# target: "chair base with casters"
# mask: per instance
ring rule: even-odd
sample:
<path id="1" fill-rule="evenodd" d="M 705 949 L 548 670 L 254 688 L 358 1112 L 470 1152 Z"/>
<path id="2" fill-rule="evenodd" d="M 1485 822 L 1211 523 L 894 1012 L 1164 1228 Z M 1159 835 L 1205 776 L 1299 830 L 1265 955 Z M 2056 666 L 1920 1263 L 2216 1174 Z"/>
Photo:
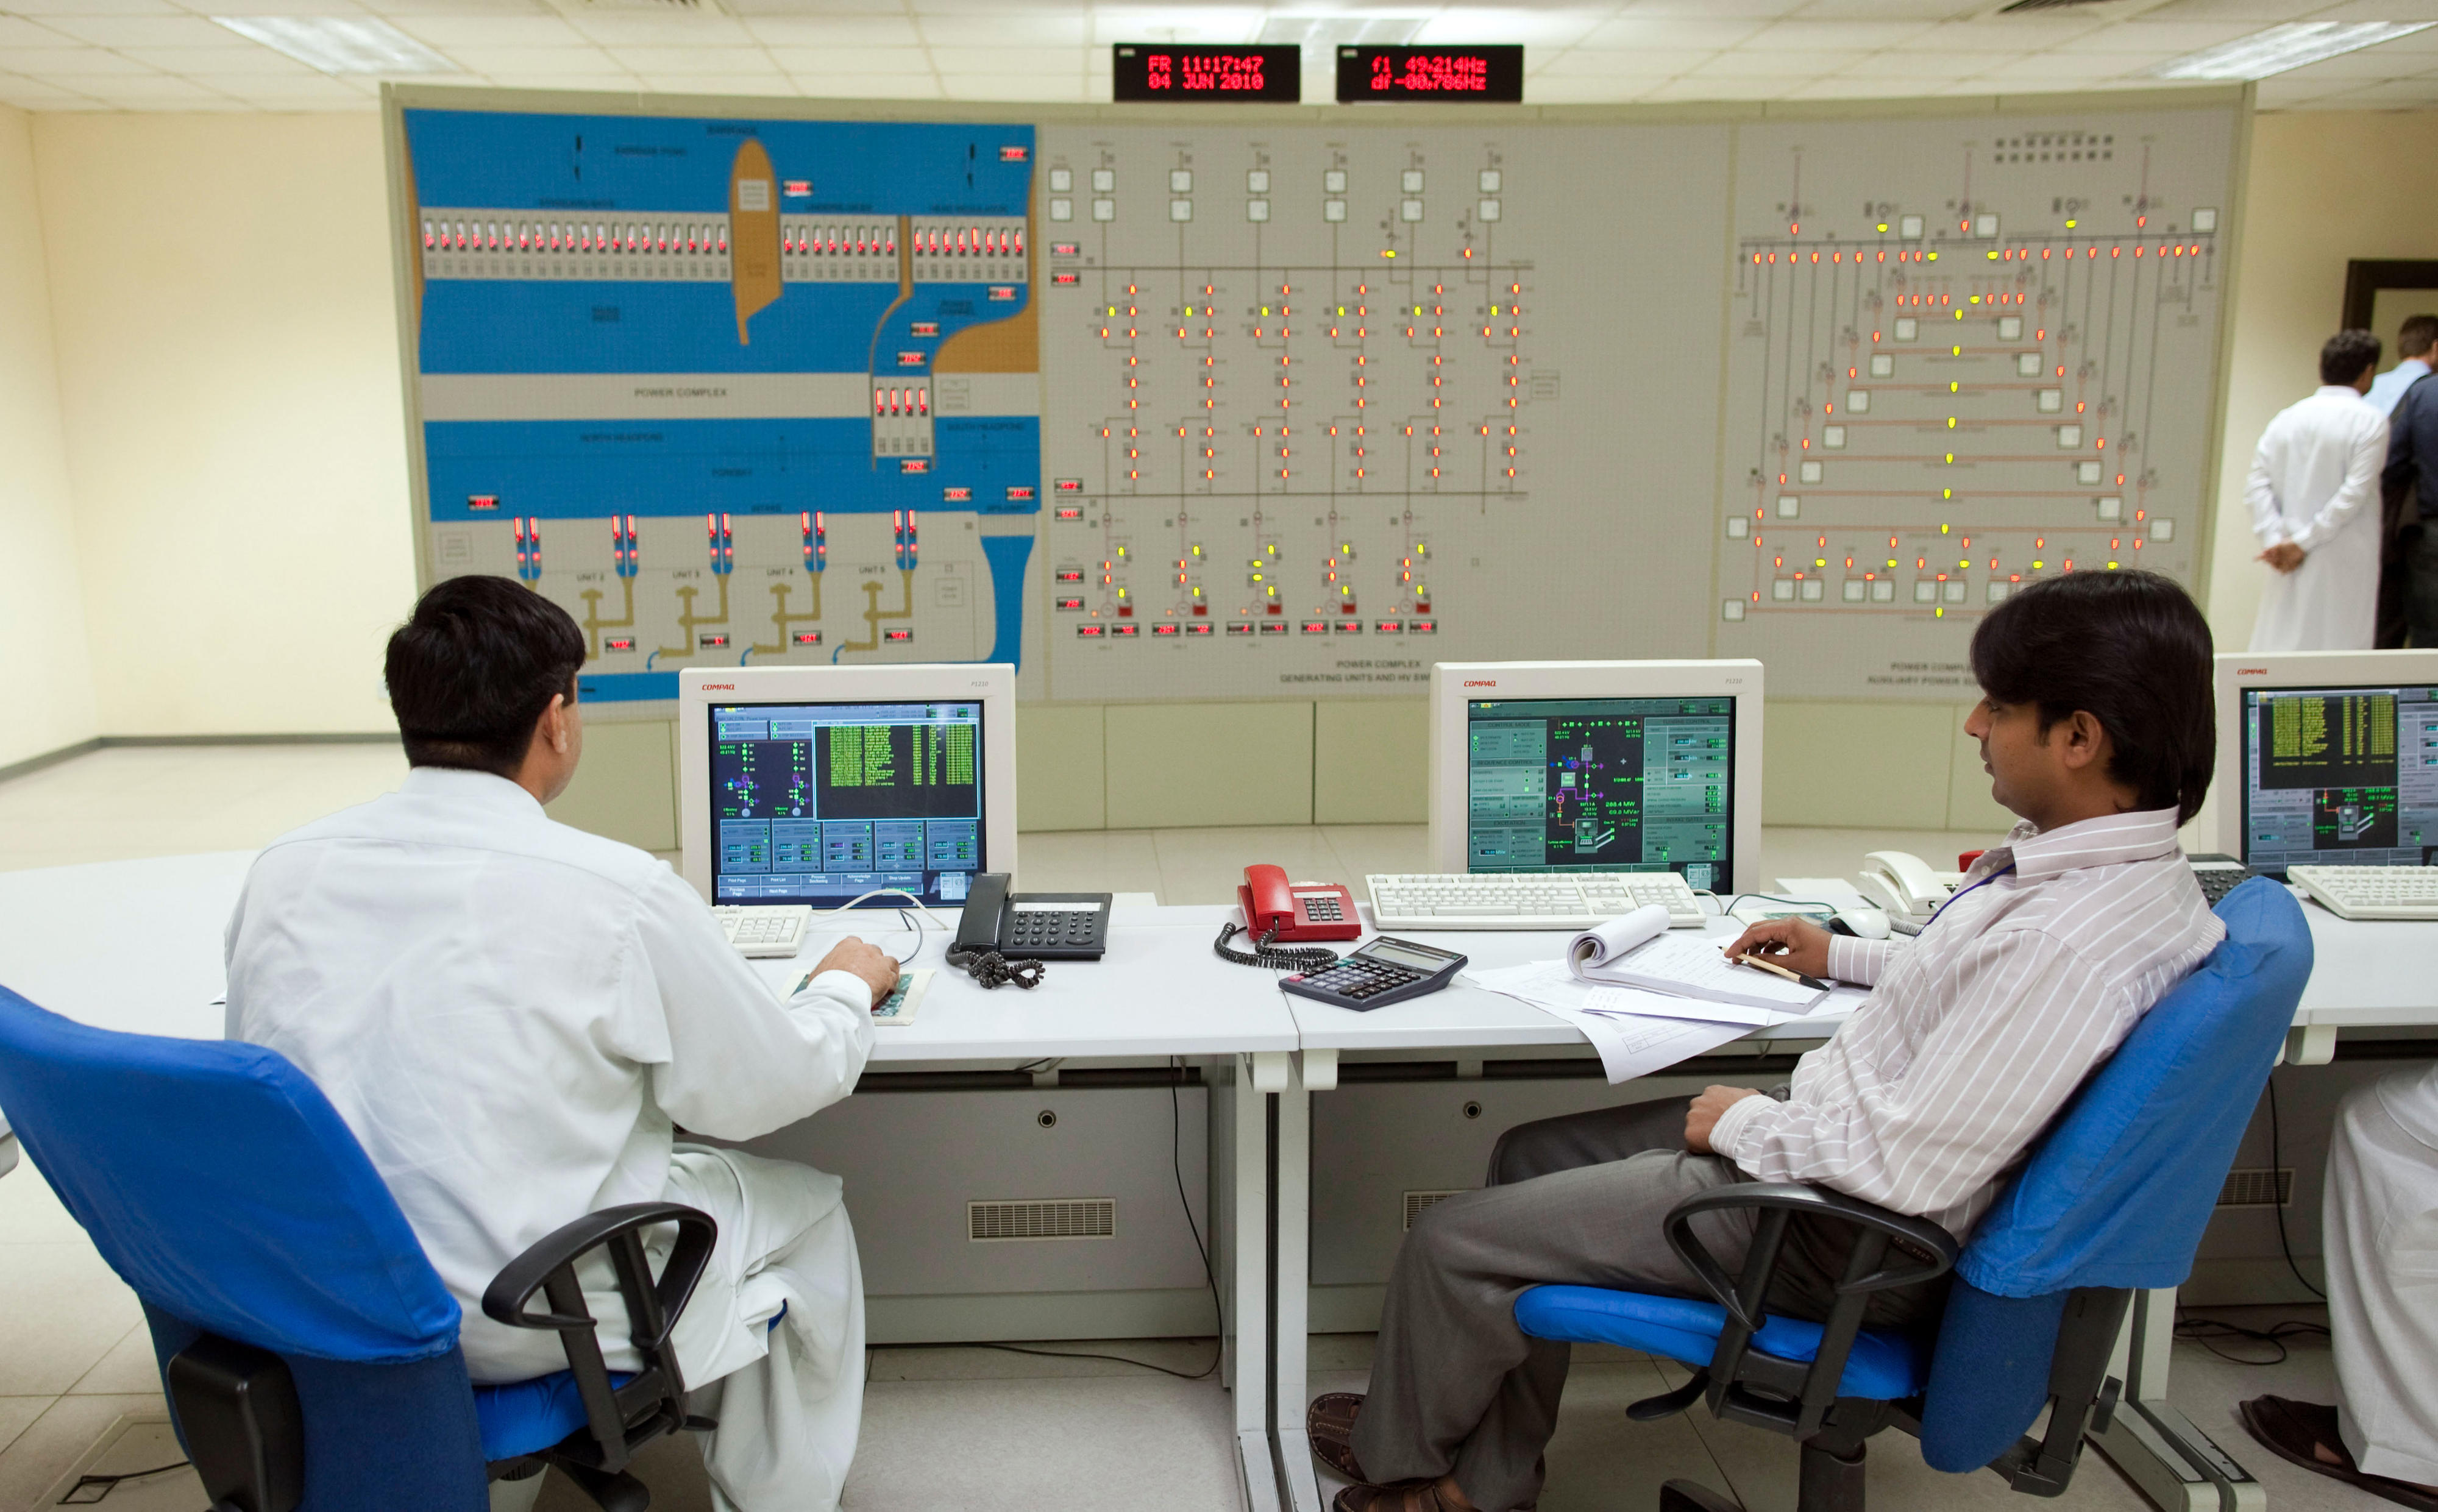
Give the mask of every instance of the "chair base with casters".
<path id="1" fill-rule="evenodd" d="M 1667 1415 L 1705 1399 L 1714 1415 L 1784 1433 L 1801 1443 L 1800 1512 L 1862 1512 L 1865 1440 L 1890 1426 L 1915 1434 L 1931 1468 L 1958 1474 L 1988 1468 L 2023 1493 L 2055 1498 L 2068 1489 L 2088 1436 L 2114 1458 L 2191 1463 L 2209 1503 L 2234 1509 L 2256 1501 L 2256 1485 L 2164 1403 L 2120 1401 L 2125 1387 L 2108 1374 L 2136 1294 L 2182 1284 L 2311 970 L 2313 949 L 2299 905 L 2281 887 L 2253 878 L 2217 905 L 2228 935 L 2205 963 L 2160 1000 L 2059 1112 L 1962 1250 L 1943 1228 L 1841 1194 L 1780 1183 L 1730 1186 L 1688 1199 L 1668 1216 L 1666 1238 L 1715 1300 L 1707 1303 L 1566 1285 L 1528 1288 L 1513 1310 L 1524 1333 L 1556 1341 L 1610 1343 L 1679 1361 L 1696 1372 L 1687 1386 L 1629 1409 L 1637 1420 Z M 1789 1223 L 1796 1217 L 1848 1238 L 1852 1254 L 1825 1323 L 1769 1316 L 1764 1306 Z M 1860 1327 L 1871 1293 L 1941 1278 L 1950 1282 L 1938 1327 L 1918 1336 Z M 1736 1207 L 1758 1213 L 1741 1275 L 1731 1278 L 1691 1232 L 1693 1215 Z M 1667 1512 L 1730 1512 L 1735 1501 L 1681 1480 L 1662 1491 Z M 2150 1330 L 2136 1326 L 2134 1376 Z M 2182 1512 L 2191 1495 L 2162 1502 Z M 2028 1433 L 2045 1407 L 2046 1431 Z"/>

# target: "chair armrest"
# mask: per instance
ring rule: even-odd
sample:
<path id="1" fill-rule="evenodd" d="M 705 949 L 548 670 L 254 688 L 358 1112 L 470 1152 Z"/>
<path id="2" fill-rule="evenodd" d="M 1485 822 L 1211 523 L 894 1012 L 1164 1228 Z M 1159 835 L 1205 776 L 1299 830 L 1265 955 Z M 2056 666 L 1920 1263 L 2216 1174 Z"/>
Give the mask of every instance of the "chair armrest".
<path id="1" fill-rule="evenodd" d="M 486 1315 L 505 1327 L 558 1331 L 597 1449 L 597 1468 L 613 1472 L 622 1469 L 634 1446 L 683 1421 L 684 1380 L 668 1341 L 710 1258 L 718 1234 L 716 1221 L 697 1208 L 662 1202 L 627 1204 L 584 1216 L 545 1237 L 504 1267 L 486 1290 L 481 1303 Z M 575 1266 L 585 1256 L 607 1248 L 643 1370 L 624 1388 L 613 1388 Z M 657 1281 L 651 1275 L 643 1241 L 644 1231 L 674 1222 L 678 1239 Z M 655 1409 L 631 1427 L 621 1400 Z M 550 1311 L 533 1312 L 526 1309 L 537 1292 L 545 1294 Z"/>
<path id="2" fill-rule="evenodd" d="M 1835 1398 L 1871 1292 L 1930 1282 L 1951 1271 L 1961 1250 L 1953 1237 L 1934 1222 L 1896 1213 L 1843 1193 L 1796 1183 L 1740 1183 L 1688 1197 L 1670 1211 L 1664 1227 L 1670 1244 L 1728 1313 L 1708 1373 L 1713 1412 L 1811 1438 Z M 1853 1244 L 1814 1358 L 1805 1366 L 1747 1354 L 1752 1336 L 1767 1322 L 1766 1301 L 1789 1226 L 1796 1216 L 1842 1227 L 1851 1235 Z M 1733 1278 L 1693 1232 L 1692 1221 L 1700 1215 L 1739 1209 L 1758 1209 L 1758 1222 L 1740 1275 Z"/>

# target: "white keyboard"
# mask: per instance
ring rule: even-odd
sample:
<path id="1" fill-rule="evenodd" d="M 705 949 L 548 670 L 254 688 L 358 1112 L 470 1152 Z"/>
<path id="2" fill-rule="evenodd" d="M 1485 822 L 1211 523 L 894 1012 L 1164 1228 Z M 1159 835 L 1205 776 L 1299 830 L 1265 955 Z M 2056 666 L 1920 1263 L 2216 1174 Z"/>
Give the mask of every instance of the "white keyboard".
<path id="1" fill-rule="evenodd" d="M 2438 921 L 2438 867 L 2294 866 L 2288 870 L 2288 880 L 2306 891 L 2341 918 L 2367 921 Z"/>
<path id="2" fill-rule="evenodd" d="M 1672 872 L 1514 873 L 1367 875 L 1376 928 L 1424 930 L 1502 929 L 1507 930 L 1582 929 L 1654 903 L 1668 908 L 1671 927 L 1700 927 L 1706 920 L 1695 894 L 1680 874 Z"/>
<path id="3" fill-rule="evenodd" d="M 812 910 L 808 905 L 716 905 L 713 910 L 732 944 L 748 958 L 791 958 L 798 954 L 809 926 Z"/>

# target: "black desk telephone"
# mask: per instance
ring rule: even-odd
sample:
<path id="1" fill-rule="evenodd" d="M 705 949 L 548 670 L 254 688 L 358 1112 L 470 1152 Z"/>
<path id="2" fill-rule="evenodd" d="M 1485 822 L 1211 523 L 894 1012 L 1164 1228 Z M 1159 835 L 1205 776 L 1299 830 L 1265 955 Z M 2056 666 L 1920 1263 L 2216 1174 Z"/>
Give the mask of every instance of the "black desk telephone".
<path id="1" fill-rule="evenodd" d="M 1009 873 L 981 873 L 975 877 L 947 956 L 949 964 L 963 968 L 988 988 L 1012 982 L 1025 989 L 1038 984 L 1047 960 L 1097 960 L 1104 954 L 1113 895 L 1106 893 L 1011 894 Z"/>

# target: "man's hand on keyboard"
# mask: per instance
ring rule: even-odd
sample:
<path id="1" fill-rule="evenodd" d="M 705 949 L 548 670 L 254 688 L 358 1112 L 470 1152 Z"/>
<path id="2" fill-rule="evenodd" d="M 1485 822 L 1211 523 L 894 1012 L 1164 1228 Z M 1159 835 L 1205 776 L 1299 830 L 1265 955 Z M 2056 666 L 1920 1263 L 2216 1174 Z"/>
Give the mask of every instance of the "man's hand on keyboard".
<path id="1" fill-rule="evenodd" d="M 1744 1099 L 1764 1095 L 1757 1089 L 1714 1085 L 1708 1087 L 1689 1104 L 1685 1137 L 1688 1152 L 1699 1154 L 1714 1152 L 1710 1144 L 1710 1135 L 1720 1118 L 1730 1105 Z"/>
<path id="2" fill-rule="evenodd" d="M 1825 979 L 1828 975 L 1828 949 L 1831 937 L 1827 930 L 1805 920 L 1790 917 L 1751 924 L 1723 953 L 1731 959 L 1752 953 L 1805 976 Z"/>
<path id="3" fill-rule="evenodd" d="M 900 975 L 899 963 L 892 956 L 855 936 L 848 936 L 839 941 L 815 966 L 814 975 L 836 970 L 846 971 L 863 979 L 870 988 L 874 1004 L 879 1004 L 894 987 Z"/>

